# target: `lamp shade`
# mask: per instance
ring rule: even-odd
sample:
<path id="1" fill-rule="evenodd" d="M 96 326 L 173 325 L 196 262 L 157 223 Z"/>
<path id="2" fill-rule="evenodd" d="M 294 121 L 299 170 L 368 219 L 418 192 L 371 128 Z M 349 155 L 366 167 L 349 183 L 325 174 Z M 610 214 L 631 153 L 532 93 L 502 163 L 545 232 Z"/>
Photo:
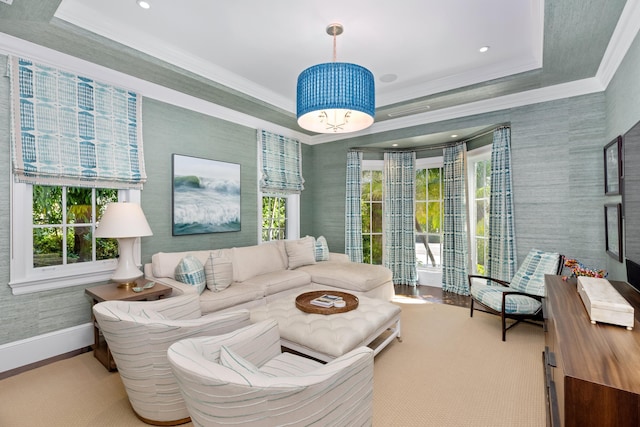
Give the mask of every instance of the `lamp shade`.
<path id="1" fill-rule="evenodd" d="M 302 128 L 319 133 L 341 133 L 352 132 L 364 129 L 372 125 L 374 121 L 375 109 L 375 87 L 373 74 L 367 69 L 356 64 L 340 62 L 332 62 L 315 65 L 306 69 L 299 75 L 297 83 L 297 121 Z"/>
<path id="2" fill-rule="evenodd" d="M 104 213 L 100 219 L 94 236 L 100 238 L 122 238 L 148 236 L 153 234 L 142 210 L 138 204 L 134 203 L 111 203 L 107 205 Z"/>

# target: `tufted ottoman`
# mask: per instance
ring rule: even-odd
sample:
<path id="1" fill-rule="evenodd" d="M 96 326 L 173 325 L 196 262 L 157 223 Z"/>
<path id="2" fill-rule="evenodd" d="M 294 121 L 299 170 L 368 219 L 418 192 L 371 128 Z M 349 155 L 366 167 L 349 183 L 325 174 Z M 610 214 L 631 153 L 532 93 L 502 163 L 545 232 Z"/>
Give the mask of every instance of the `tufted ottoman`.
<path id="1" fill-rule="evenodd" d="M 396 337 L 400 340 L 401 333 L 400 322 L 401 309 L 397 305 L 381 300 L 358 296 L 359 304 L 356 309 L 348 312 L 328 315 L 306 313 L 295 307 L 296 294 L 283 297 L 251 310 L 250 317 L 253 323 L 268 319 L 275 319 L 278 323 L 282 346 L 310 356 L 323 361 L 329 361 L 346 353 L 360 346 L 368 345 L 386 331 L 391 331 L 377 346 L 374 350 L 375 355 Z"/>

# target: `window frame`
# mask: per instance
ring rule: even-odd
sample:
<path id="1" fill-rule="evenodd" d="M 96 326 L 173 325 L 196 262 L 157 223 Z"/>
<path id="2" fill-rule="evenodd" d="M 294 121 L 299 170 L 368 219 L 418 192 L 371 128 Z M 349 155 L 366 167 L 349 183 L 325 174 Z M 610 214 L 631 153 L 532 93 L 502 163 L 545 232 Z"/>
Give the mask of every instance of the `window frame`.
<path id="1" fill-rule="evenodd" d="M 102 260 L 72 264 L 61 265 L 33 268 L 33 217 L 32 204 L 33 188 L 31 184 L 16 182 L 12 177 L 10 187 L 11 208 L 10 213 L 10 276 L 9 285 L 14 295 L 18 295 L 107 281 L 110 279 L 117 266 L 117 259 Z M 140 203 L 141 190 L 118 190 L 118 201 Z M 134 244 L 134 258 L 137 265 L 141 267 L 141 247 L 139 237 Z"/>
<path id="2" fill-rule="evenodd" d="M 468 188 L 472 191 L 468 191 L 468 207 L 469 221 L 469 236 L 470 246 L 469 250 L 470 266 L 470 274 L 478 274 L 477 267 L 477 250 L 476 234 L 477 214 L 477 208 L 475 195 L 476 181 L 475 172 L 476 164 L 491 159 L 492 144 L 489 144 L 467 152 L 467 176 Z"/>
<path id="3" fill-rule="evenodd" d="M 363 172 L 368 171 L 377 171 L 384 172 L 384 160 L 363 160 L 361 168 L 361 177 Z M 370 236 L 377 235 L 379 234 L 381 236 L 383 248 L 384 248 L 384 229 L 385 225 L 384 220 L 384 196 L 381 202 L 382 208 L 382 233 L 366 233 L 362 229 L 362 237 L 366 234 Z M 375 265 L 384 265 L 384 251 L 382 251 L 382 257 L 381 264 L 373 264 L 371 261 L 370 264 Z M 373 261 L 372 253 L 369 260 Z M 361 204 L 362 202 L 362 193 L 361 195 Z M 363 251 L 364 249 L 364 240 L 363 243 Z M 364 259 L 364 253 L 363 256 Z"/>
<path id="4" fill-rule="evenodd" d="M 258 242 L 263 243 L 268 241 L 262 239 L 263 231 L 263 218 L 262 214 L 263 202 L 263 197 L 281 197 L 286 199 L 285 224 L 286 240 L 292 240 L 299 239 L 300 233 L 300 194 L 279 195 L 264 193 L 258 190 Z"/>
<path id="5" fill-rule="evenodd" d="M 416 169 L 423 169 L 438 168 L 442 169 L 444 166 L 444 156 L 435 156 L 437 157 L 420 158 L 416 160 Z M 442 256 L 440 259 L 440 264 L 436 265 L 435 267 L 428 264 L 422 266 L 417 264 L 415 268 L 419 271 L 427 271 L 442 270 Z M 444 212 L 444 187 L 442 179 L 443 175 L 441 175 L 440 185 L 441 187 L 440 198 L 442 213 Z M 440 243 L 442 252 L 443 237 L 443 233 L 441 230 L 441 241 Z M 427 229 L 426 236 L 430 234 Z M 417 202 L 414 195 L 414 203 Z M 442 224 L 444 224 L 444 218 L 442 218 Z"/>

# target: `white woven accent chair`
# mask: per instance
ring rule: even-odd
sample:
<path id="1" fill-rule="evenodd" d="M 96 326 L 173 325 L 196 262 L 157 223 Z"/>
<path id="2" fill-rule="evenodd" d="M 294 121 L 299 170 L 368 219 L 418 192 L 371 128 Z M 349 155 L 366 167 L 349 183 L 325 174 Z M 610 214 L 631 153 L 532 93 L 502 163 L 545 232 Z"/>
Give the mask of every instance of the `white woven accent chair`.
<path id="1" fill-rule="evenodd" d="M 282 353 L 277 323 L 273 320 L 265 320 L 228 334 L 212 337 L 186 339 L 172 345 L 168 351 L 168 360 L 176 376 L 194 426 L 304 426 L 311 425 L 334 426 L 368 426 L 372 425 L 373 401 L 373 351 L 366 347 L 360 347 L 326 364 L 290 353 Z"/>
<path id="2" fill-rule="evenodd" d="M 167 350 L 171 344 L 185 338 L 223 334 L 250 324 L 248 310 L 243 310 L 222 314 L 201 316 L 198 294 L 189 294 L 155 301 L 106 301 L 94 305 L 93 312 L 115 361 L 134 412 L 145 423 L 157 425 L 174 425 L 186 423 L 190 420 L 186 406 L 167 360 Z"/>

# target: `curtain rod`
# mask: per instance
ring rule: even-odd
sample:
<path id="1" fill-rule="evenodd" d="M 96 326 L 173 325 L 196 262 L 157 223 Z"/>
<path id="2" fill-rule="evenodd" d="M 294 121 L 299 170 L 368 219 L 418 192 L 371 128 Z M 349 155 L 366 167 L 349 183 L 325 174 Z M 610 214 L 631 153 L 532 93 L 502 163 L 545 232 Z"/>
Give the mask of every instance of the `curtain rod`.
<path id="1" fill-rule="evenodd" d="M 354 147 L 348 150 L 350 151 L 373 152 L 402 151 L 427 151 L 446 148 L 465 142 L 471 141 L 493 132 L 498 129 L 510 127 L 510 124 L 502 124 L 480 132 L 462 140 L 420 147 L 406 148 L 391 148 L 369 147 Z"/>

